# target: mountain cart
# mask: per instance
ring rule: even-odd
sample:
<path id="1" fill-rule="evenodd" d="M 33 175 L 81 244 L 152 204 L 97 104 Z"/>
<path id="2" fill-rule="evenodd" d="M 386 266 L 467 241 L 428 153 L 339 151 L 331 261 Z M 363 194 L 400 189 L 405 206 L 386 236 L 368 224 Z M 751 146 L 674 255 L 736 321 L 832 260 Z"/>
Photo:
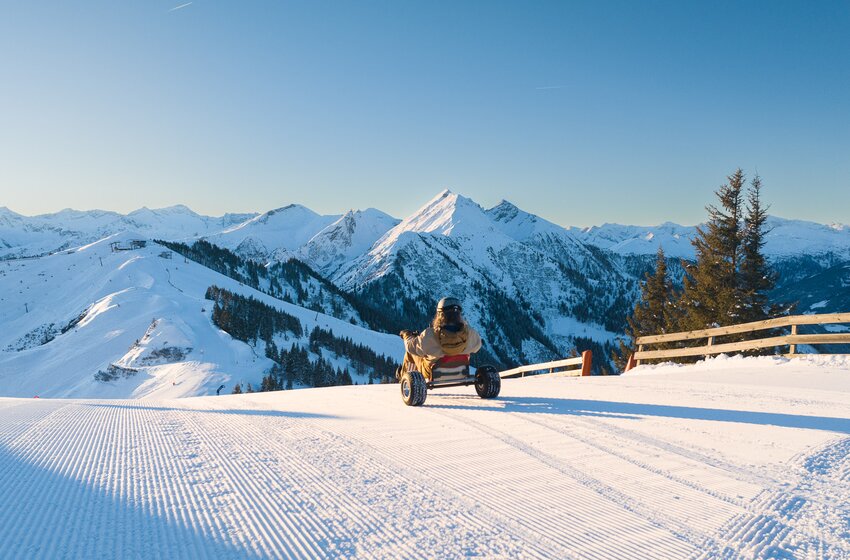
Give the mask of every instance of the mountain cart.
<path id="1" fill-rule="evenodd" d="M 400 384 L 402 400 L 407 406 L 421 406 L 426 400 L 427 390 L 448 387 L 475 385 L 476 391 L 479 397 L 487 399 L 494 398 L 499 395 L 501 384 L 501 379 L 497 370 L 492 366 L 487 365 L 477 368 L 474 375 L 471 371 L 468 354 L 445 356 L 437 361 L 432 371 L 432 379 L 428 383 L 420 372 L 412 371 L 402 372 L 400 366 L 397 374 Z"/>

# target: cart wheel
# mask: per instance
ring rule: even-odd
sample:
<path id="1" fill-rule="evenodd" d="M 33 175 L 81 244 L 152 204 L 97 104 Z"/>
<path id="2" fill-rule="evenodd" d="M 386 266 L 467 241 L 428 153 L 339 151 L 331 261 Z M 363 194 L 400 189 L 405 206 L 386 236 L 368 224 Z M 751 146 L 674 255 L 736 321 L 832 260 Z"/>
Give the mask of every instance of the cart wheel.
<path id="1" fill-rule="evenodd" d="M 499 395 L 501 386 L 501 379 L 496 369 L 491 366 L 483 366 L 476 371 L 475 382 L 475 387 L 479 397 L 487 399 L 494 398 Z"/>
<path id="2" fill-rule="evenodd" d="M 409 406 L 420 406 L 425 402 L 427 394 L 427 389 L 425 380 L 421 373 L 416 371 L 406 372 L 402 375 L 400 385 L 402 398 L 405 404 Z"/>

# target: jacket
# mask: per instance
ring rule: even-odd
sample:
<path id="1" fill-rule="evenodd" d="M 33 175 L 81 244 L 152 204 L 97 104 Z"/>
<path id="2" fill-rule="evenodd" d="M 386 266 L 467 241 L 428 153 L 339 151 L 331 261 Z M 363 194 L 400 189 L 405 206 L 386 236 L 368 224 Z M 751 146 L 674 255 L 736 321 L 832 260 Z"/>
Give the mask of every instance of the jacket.
<path id="1" fill-rule="evenodd" d="M 405 339 L 405 348 L 408 353 L 435 360 L 447 355 L 470 354 L 477 352 L 482 347 L 482 339 L 476 330 L 465 324 L 459 332 L 453 332 L 447 329 L 441 329 L 437 332 L 431 326 L 415 337 L 409 337 Z"/>

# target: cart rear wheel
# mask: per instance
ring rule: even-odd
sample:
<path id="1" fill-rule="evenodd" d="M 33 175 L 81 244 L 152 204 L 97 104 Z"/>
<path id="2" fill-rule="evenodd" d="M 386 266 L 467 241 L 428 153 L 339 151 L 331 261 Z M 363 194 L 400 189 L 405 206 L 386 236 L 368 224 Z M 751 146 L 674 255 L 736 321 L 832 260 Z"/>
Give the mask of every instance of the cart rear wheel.
<path id="1" fill-rule="evenodd" d="M 499 395 L 501 386 L 501 379 L 496 369 L 491 366 L 483 366 L 476 371 L 475 380 L 475 387 L 479 397 L 487 399 L 494 398 Z"/>

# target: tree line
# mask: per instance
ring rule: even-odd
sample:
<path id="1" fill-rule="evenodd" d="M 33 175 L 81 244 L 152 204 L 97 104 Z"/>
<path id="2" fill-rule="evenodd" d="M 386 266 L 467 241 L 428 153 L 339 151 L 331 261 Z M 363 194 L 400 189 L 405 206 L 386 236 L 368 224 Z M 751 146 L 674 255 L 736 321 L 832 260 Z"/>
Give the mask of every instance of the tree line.
<path id="1" fill-rule="evenodd" d="M 260 301 L 251 296 L 245 297 L 213 285 L 206 290 L 205 298 L 214 302 L 212 313 L 212 320 L 218 327 L 227 332 L 235 339 L 256 344 L 257 340 L 270 341 L 277 333 L 290 333 L 296 337 L 301 337 L 303 333 L 302 325 L 298 318 L 275 308 Z"/>
<path id="2" fill-rule="evenodd" d="M 301 322 L 294 316 L 264 303 L 251 296 L 246 297 L 216 286 L 210 286 L 206 292 L 206 299 L 213 301 L 212 319 L 213 323 L 236 339 L 257 346 L 260 340 L 265 344 L 265 355 L 275 363 L 256 390 L 269 391 L 292 388 L 296 385 L 315 387 L 353 384 L 350 366 L 356 373 L 367 375 L 370 382 L 394 382 L 395 361 L 377 353 L 366 346 L 355 342 L 347 337 L 338 337 L 331 331 L 315 327 L 310 333 L 304 346 L 299 341 L 293 341 L 289 349 L 279 348 L 275 340 L 280 340 L 281 335 L 303 338 L 305 333 Z M 344 359 L 349 363 L 346 367 L 334 367 L 325 352 Z M 250 385 L 243 389 L 240 382 L 234 388 L 234 392 L 255 391 Z M 311 360 L 311 354 L 318 356 Z"/>

